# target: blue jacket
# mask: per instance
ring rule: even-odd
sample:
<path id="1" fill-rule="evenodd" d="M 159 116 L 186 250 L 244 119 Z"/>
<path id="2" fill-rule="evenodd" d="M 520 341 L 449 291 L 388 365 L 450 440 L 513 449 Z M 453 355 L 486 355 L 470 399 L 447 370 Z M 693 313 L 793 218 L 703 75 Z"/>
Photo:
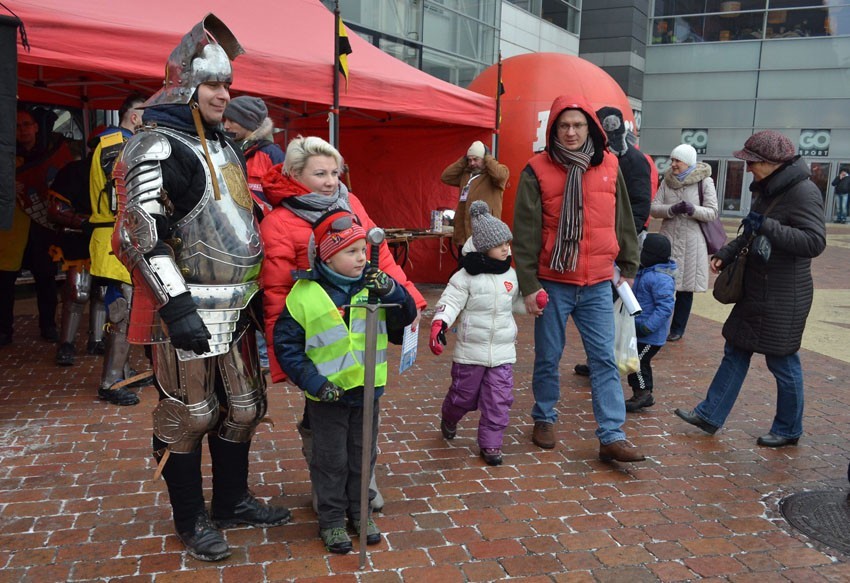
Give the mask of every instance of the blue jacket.
<path id="1" fill-rule="evenodd" d="M 282 369 L 297 386 L 315 396 L 327 379 L 319 373 L 305 351 L 306 338 L 304 329 L 291 315 L 285 306 L 274 327 L 274 352 Z M 394 336 L 391 332 L 403 328 L 413 322 L 417 313 L 417 308 L 411 296 L 404 287 L 396 282 L 394 290 L 382 299 L 382 303 L 393 303 L 402 306 L 397 308 L 388 308 L 386 321 L 390 339 Z M 292 272 L 296 279 L 313 279 L 319 283 L 337 307 L 350 303 L 351 297 L 363 288 L 362 279 L 349 293 L 336 286 L 313 270 Z M 362 405 L 363 389 L 346 390 L 341 401 L 353 406 Z M 375 387 L 375 399 L 383 395 L 383 387 Z M 344 320 L 349 323 L 349 309 L 345 309 Z"/>
<path id="2" fill-rule="evenodd" d="M 638 341 L 642 343 L 660 347 L 665 344 L 675 303 L 675 276 L 676 262 L 671 259 L 669 263 L 661 263 L 646 268 L 640 267 L 634 282 L 634 293 L 643 311 L 635 319 Z"/>

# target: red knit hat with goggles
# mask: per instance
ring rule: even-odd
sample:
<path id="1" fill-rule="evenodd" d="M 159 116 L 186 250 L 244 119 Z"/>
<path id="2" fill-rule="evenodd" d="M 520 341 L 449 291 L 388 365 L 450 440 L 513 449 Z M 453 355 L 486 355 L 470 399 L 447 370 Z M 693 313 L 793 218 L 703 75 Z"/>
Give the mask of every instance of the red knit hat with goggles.
<path id="1" fill-rule="evenodd" d="M 344 210 L 336 210 L 327 213 L 318 219 L 313 228 L 314 238 L 318 256 L 321 261 L 326 261 L 335 254 L 357 241 L 366 238 L 366 232 L 357 216 Z"/>

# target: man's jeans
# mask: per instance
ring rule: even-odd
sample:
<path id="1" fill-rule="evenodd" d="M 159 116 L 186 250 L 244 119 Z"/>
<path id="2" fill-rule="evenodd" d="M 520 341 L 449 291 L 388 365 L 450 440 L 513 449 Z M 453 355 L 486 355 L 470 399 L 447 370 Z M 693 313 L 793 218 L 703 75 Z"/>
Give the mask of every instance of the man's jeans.
<path id="1" fill-rule="evenodd" d="M 625 420 L 625 402 L 619 373 L 614 356 L 614 316 L 610 282 L 606 281 L 590 286 L 581 286 L 544 281 L 541 283 L 549 296 L 549 302 L 542 315 L 535 320 L 535 358 L 532 385 L 535 401 L 532 413 L 533 420 L 554 423 L 557 419 L 555 408 L 560 396 L 560 378 L 559 365 L 566 342 L 566 325 L 568 317 L 572 316 L 582 339 L 589 365 L 593 413 L 598 425 L 596 434 L 603 445 L 626 439 L 621 427 Z"/>
<path id="2" fill-rule="evenodd" d="M 802 419 L 804 407 L 804 395 L 802 370 L 798 353 L 785 356 L 765 356 L 767 366 L 776 379 L 777 389 L 777 407 L 770 433 L 780 437 L 793 439 L 802 435 Z M 724 348 L 724 357 L 709 387 L 705 400 L 697 405 L 695 412 L 699 417 L 716 427 L 723 426 L 735 403 L 747 374 L 753 353 L 736 347 L 727 342 Z"/>
<path id="3" fill-rule="evenodd" d="M 846 193 L 841 194 L 836 194 L 835 198 L 837 205 L 837 220 L 842 222 L 847 219 L 848 211 L 848 197 L 850 197 L 850 194 Z"/>

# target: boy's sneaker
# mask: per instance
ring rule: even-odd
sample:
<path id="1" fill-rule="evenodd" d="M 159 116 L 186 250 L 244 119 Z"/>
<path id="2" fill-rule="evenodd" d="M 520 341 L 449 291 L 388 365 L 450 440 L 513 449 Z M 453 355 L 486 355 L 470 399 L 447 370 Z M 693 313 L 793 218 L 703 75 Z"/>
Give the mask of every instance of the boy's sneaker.
<path id="1" fill-rule="evenodd" d="M 493 466 L 497 466 L 502 464 L 502 454 L 500 448 L 483 448 L 479 451 L 481 456 L 487 464 Z"/>
<path id="2" fill-rule="evenodd" d="M 652 406 L 655 402 L 652 395 L 652 391 L 644 389 L 639 389 L 634 391 L 634 395 L 625 402 L 627 412 L 634 412 L 639 410 L 642 408 Z"/>
<path id="3" fill-rule="evenodd" d="M 455 438 L 457 430 L 457 424 L 451 424 L 441 418 L 440 429 L 443 437 L 448 440 L 451 440 Z"/>
<path id="4" fill-rule="evenodd" d="M 353 547 L 351 540 L 345 528 L 339 527 L 320 529 L 320 536 L 327 550 L 333 553 L 342 554 L 346 554 L 352 551 Z"/>
<path id="5" fill-rule="evenodd" d="M 367 522 L 366 527 L 366 545 L 372 545 L 379 544 L 381 540 L 381 532 L 374 521 L 370 518 Z M 360 520 L 350 520 L 350 526 L 354 533 L 359 536 L 360 530 Z"/>

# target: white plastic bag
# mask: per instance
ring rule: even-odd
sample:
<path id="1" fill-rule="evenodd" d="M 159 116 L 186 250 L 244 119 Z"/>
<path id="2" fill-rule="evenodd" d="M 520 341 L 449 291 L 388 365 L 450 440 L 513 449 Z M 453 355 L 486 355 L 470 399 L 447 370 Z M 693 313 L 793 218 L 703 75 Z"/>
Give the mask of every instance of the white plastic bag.
<path id="1" fill-rule="evenodd" d="M 614 304 L 615 320 L 615 358 L 619 371 L 621 375 L 626 375 L 637 372 L 640 366 L 637 345 L 634 317 L 629 314 L 621 299 L 618 298 Z"/>

